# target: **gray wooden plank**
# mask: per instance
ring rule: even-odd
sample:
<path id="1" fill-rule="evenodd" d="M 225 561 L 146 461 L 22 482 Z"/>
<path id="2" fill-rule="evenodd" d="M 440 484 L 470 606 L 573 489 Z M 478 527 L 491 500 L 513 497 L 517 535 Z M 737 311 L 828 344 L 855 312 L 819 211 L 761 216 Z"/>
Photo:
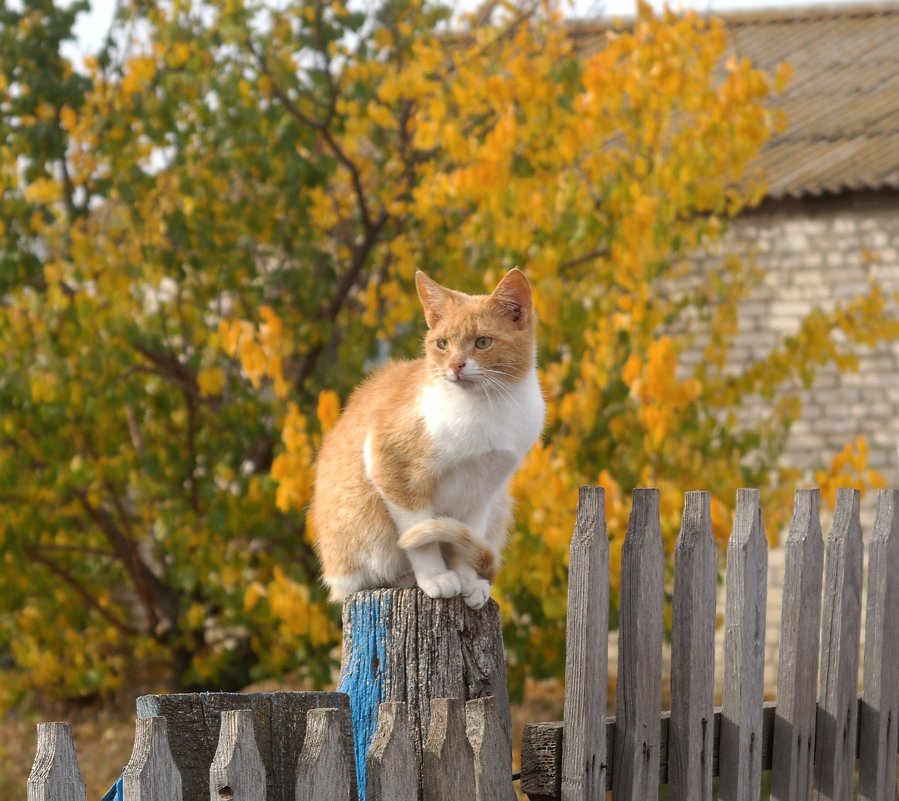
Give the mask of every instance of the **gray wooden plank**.
<path id="1" fill-rule="evenodd" d="M 423 756 L 423 801 L 471 801 L 475 798 L 474 755 L 466 735 L 464 702 L 460 699 L 433 698 L 430 704 L 429 729 Z"/>
<path id="2" fill-rule="evenodd" d="M 609 556 L 605 517 L 605 493 L 601 487 L 580 487 L 576 523 L 570 547 L 564 716 L 568 743 L 561 756 L 561 794 L 564 801 L 593 801 L 599 798 L 606 783 L 605 770 L 606 756 L 603 720 L 606 709 L 607 679 Z"/>
<path id="3" fill-rule="evenodd" d="M 719 798 L 723 801 L 756 801 L 760 795 L 761 775 L 762 720 L 767 563 L 767 548 L 757 490 L 739 489 L 737 495 L 736 513 L 727 555 L 723 695 L 719 756 Z"/>
<path id="4" fill-rule="evenodd" d="M 656 796 L 659 780 L 661 685 L 661 667 L 663 627 L 664 552 L 659 521 L 659 494 L 657 489 L 635 489 L 628 528 L 622 549 L 618 673 L 612 790 L 615 801 L 636 801 Z"/>
<path id="5" fill-rule="evenodd" d="M 869 549 L 867 606 L 864 669 L 864 689 L 860 709 L 859 744 L 859 788 L 861 801 L 896 801 L 897 725 L 899 721 L 899 592 L 899 490 L 881 490 L 878 495 L 877 511 Z"/>
<path id="6" fill-rule="evenodd" d="M 352 739 L 342 724 L 342 712 L 336 708 L 311 710 L 308 714 L 305 742 L 297 764 L 295 801 L 353 801 L 356 797 L 356 778 Z"/>
<path id="7" fill-rule="evenodd" d="M 543 801 L 561 798 L 563 722 L 555 722 L 526 724 L 523 731 L 521 746 L 521 770 L 520 789 L 532 801 Z"/>
<path id="8" fill-rule="evenodd" d="M 252 709 L 225 710 L 220 715 L 221 725 L 218 745 L 209 770 L 209 801 L 266 801 L 266 774 L 264 765 L 259 753 L 254 733 L 254 722 Z"/>
<path id="9" fill-rule="evenodd" d="M 710 512 L 710 494 L 706 492 L 687 492 L 681 528 L 675 551 L 675 574 L 672 607 L 671 710 L 667 739 L 667 776 L 673 798 L 711 801 L 714 721 L 714 644 L 717 585 L 717 549 L 713 539 Z"/>
<path id="10" fill-rule="evenodd" d="M 428 730 L 431 698 L 452 697 L 467 700 L 488 695 L 496 696 L 500 716 L 511 751 L 511 732 L 501 620 L 497 604 L 491 600 L 480 610 L 469 609 L 460 598 L 432 599 L 416 588 L 358 592 L 348 598 L 344 605 L 343 653 L 339 689 L 350 695 L 360 794 L 365 788 L 365 758 L 375 734 L 378 705 L 385 701 L 405 701 L 418 764 L 421 764 L 425 734 Z"/>
<path id="11" fill-rule="evenodd" d="M 379 707 L 376 731 L 366 758 L 367 772 L 365 801 L 394 801 L 398 799 L 414 799 L 418 797 L 420 773 L 408 720 L 406 702 L 383 702 Z"/>
<path id="12" fill-rule="evenodd" d="M 795 492 L 794 512 L 785 546 L 785 569 L 783 586 L 777 696 L 777 713 L 774 725 L 774 756 L 772 768 L 771 789 L 773 801 L 807 801 L 811 791 L 816 719 L 816 698 L 824 547 L 819 516 L 819 491 L 815 489 L 800 489 Z"/>
<path id="13" fill-rule="evenodd" d="M 467 737 L 473 751 L 474 761 L 476 796 L 477 801 L 515 801 L 516 796 L 512 781 L 511 752 L 500 720 L 495 698 L 490 696 L 468 701 L 465 706 Z"/>
<path id="14" fill-rule="evenodd" d="M 815 788 L 813 795 L 816 801 L 852 799 L 853 792 L 857 729 L 857 698 L 862 572 L 862 541 L 859 514 L 860 495 L 857 490 L 839 489 L 832 530 L 827 543 L 825 563 L 818 706 L 814 768 Z"/>
<path id="15" fill-rule="evenodd" d="M 27 801 L 86 801 L 86 787 L 81 775 L 73 740 L 71 724 L 64 722 L 49 722 L 37 724 L 37 744 L 35 758 L 27 782 Z"/>
<path id="16" fill-rule="evenodd" d="M 296 764 L 305 737 L 307 712 L 317 708 L 341 708 L 344 712 L 346 730 L 350 732 L 349 699 L 345 694 L 333 692 L 277 692 L 273 693 L 194 693 L 147 695 L 137 698 L 138 717 L 162 716 L 166 718 L 170 750 L 181 775 L 184 801 L 205 801 L 208 797 L 209 768 L 218 743 L 222 710 L 245 709 L 252 710 L 257 747 L 266 769 L 267 792 L 271 801 L 293 801 Z"/>
<path id="17" fill-rule="evenodd" d="M 175 764 L 168 744 L 165 718 L 161 717 L 137 718 L 133 752 L 124 772 L 123 781 L 123 789 L 124 801 L 182 801 L 182 786 L 180 773 Z"/>

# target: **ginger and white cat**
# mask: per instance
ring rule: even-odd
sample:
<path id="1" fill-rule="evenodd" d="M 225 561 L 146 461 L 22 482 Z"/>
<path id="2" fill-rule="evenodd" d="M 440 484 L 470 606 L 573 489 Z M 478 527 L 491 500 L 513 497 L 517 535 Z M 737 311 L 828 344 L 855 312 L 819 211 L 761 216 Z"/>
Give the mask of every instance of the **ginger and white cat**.
<path id="1" fill-rule="evenodd" d="M 478 608 L 487 601 L 511 518 L 511 502 L 507 486 L 510 477 L 539 436 L 544 425 L 545 405 L 536 374 L 535 320 L 529 283 L 521 271 L 514 269 L 505 275 L 492 294 L 474 296 L 444 288 L 420 271 L 415 277 L 428 328 L 424 359 L 387 365 L 356 389 L 335 427 L 325 437 L 318 459 L 312 517 L 324 578 L 336 602 L 361 589 L 417 585 L 432 598 L 462 595 L 467 605 Z"/>

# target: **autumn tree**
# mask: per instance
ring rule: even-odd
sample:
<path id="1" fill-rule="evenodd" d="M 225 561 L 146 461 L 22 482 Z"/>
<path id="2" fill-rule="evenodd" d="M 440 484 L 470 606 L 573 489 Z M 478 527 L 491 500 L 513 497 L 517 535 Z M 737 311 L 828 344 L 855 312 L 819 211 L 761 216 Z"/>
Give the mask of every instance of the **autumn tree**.
<path id="1" fill-rule="evenodd" d="M 496 591 L 504 611 L 513 677 L 557 675 L 563 660 L 566 554 L 578 483 L 600 481 L 608 490 L 614 571 L 632 486 L 660 486 L 665 536 L 676 534 L 684 489 L 711 489 L 716 532 L 723 535 L 736 486 L 761 486 L 769 499 L 782 496 L 792 477 L 778 463 L 784 437 L 799 411 L 795 390 L 827 362 L 851 368 L 853 347 L 899 334 L 879 288 L 830 314 L 814 312 L 794 337 L 741 376 L 726 369 L 739 301 L 753 285 L 752 267 L 731 258 L 720 273 L 688 290 L 689 255 L 721 237 L 728 219 L 762 198 L 763 184 L 747 167 L 780 120 L 765 102 L 783 79 L 726 59 L 722 25 L 692 15 L 655 17 L 647 8 L 594 55 L 582 57 L 553 5 L 487 7 L 468 20 L 433 2 L 386 0 L 364 14 L 338 2 L 125 4 L 105 49 L 78 71 L 58 54 L 78 10 L 32 0 L 0 16 L 1 241 L 0 250 L 0 531 L 4 544 L 0 623 L 7 698 L 34 688 L 72 696 L 95 693 L 130 680 L 223 688 L 289 670 L 314 682 L 327 682 L 336 656 L 337 616 L 319 585 L 305 508 L 311 494 L 313 451 L 354 385 L 382 358 L 416 355 L 423 326 L 411 280 L 417 267 L 462 290 L 482 291 L 514 264 L 526 270 L 536 290 L 544 384 L 550 409 L 547 433 L 514 482 L 519 516 Z M 870 480 L 862 447 L 839 455 L 826 480 Z M 734 424 L 742 401 L 752 395 L 768 399 L 771 414 L 750 427 Z M 705 356 L 692 374 L 677 367 L 686 348 L 702 348 Z"/>

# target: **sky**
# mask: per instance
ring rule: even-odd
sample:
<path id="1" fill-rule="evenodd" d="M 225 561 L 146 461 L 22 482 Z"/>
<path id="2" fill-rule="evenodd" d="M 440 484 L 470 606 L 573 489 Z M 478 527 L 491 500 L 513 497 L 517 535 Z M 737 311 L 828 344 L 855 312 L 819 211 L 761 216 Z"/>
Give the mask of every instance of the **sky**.
<path id="1" fill-rule="evenodd" d="M 92 0 L 90 12 L 80 15 L 76 26 L 77 44 L 70 50 L 70 55 L 84 55 L 97 51 L 108 30 L 115 6 L 115 0 Z M 672 0 L 673 7 L 693 8 L 703 11 L 718 11 L 781 8 L 785 7 L 858 4 L 856 0 L 829 0 L 825 4 L 820 0 Z M 575 0 L 574 16 L 581 17 L 615 16 L 626 17 L 634 15 L 635 0 Z M 650 0 L 654 7 L 661 8 L 662 0 Z"/>

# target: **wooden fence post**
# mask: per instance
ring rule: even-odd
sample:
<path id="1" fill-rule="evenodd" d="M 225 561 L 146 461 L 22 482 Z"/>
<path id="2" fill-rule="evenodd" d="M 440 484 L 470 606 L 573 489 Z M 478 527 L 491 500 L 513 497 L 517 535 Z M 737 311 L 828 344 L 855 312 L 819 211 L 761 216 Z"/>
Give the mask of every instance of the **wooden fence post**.
<path id="1" fill-rule="evenodd" d="M 168 744 L 165 718 L 159 717 L 137 718 L 133 752 L 123 776 L 123 793 L 125 801 L 182 801 L 182 786 L 180 774 L 175 764 Z"/>
<path id="2" fill-rule="evenodd" d="M 793 516 L 785 547 L 785 568 L 783 586 L 777 699 L 772 760 L 771 792 L 773 801 L 808 801 L 810 794 L 815 741 L 817 673 L 819 644 L 822 577 L 824 550 L 819 514 L 819 491 L 815 489 L 796 490 Z"/>
<path id="3" fill-rule="evenodd" d="M 252 713 L 248 710 L 229 710 L 221 713 L 221 730 L 216 751 L 209 772 L 209 801 L 266 801 L 266 774 L 254 734 Z"/>
<path id="4" fill-rule="evenodd" d="M 379 705 L 376 733 L 366 756 L 366 801 L 394 801 L 398 799 L 413 799 L 417 797 L 419 786 L 419 771 L 408 721 L 406 702 L 385 702 Z"/>
<path id="5" fill-rule="evenodd" d="M 564 720 L 565 748 L 561 750 L 561 730 L 550 731 L 546 747 L 549 760 L 540 765 L 553 770 L 561 761 L 561 796 L 564 801 L 593 801 L 604 797 L 606 782 L 606 745 L 604 720 L 606 712 L 609 578 L 609 552 L 605 518 L 605 493 L 601 487 L 580 487 L 576 523 L 570 546 Z M 549 782 L 545 771 L 536 771 L 534 765 L 527 777 L 523 766 L 521 789 L 534 797 L 554 791 L 557 771 Z"/>
<path id="6" fill-rule="evenodd" d="M 867 609 L 864 669 L 864 691 L 860 711 L 859 751 L 860 757 L 859 776 L 861 801 L 896 801 L 896 783 L 897 726 L 899 722 L 899 586 L 899 490 L 880 490 L 877 511 L 869 552 Z"/>
<path id="7" fill-rule="evenodd" d="M 852 798 L 856 755 L 858 669 L 862 573 L 862 540 L 859 516 L 860 496 L 857 490 L 839 489 L 832 531 L 827 543 L 824 582 L 825 592 L 824 596 L 814 774 L 816 801 L 841 801 Z"/>
<path id="8" fill-rule="evenodd" d="M 763 688 L 767 575 L 767 548 L 757 490 L 739 489 L 734 524 L 728 548 L 726 575 L 726 600 L 723 695 L 720 741 L 719 774 L 719 798 L 723 801 L 757 801 L 760 793 L 761 775 Z"/>
<path id="9" fill-rule="evenodd" d="M 265 769 L 268 798 L 272 801 L 294 801 L 294 786 L 297 761 L 305 738 L 307 713 L 316 708 L 340 708 L 343 712 L 345 730 L 350 732 L 349 701 L 344 694 L 333 692 L 277 692 L 273 693 L 196 693 L 147 695 L 137 699 L 137 717 L 165 716 L 169 745 L 174 760 L 181 774 L 183 801 L 209 801 L 209 770 L 219 736 L 221 713 L 227 710 L 249 710 L 252 714 L 254 734 Z"/>
<path id="10" fill-rule="evenodd" d="M 476 801 L 515 801 L 516 795 L 512 783 L 511 756 L 499 716 L 495 698 L 491 696 L 468 700 L 465 707 L 467 738 L 473 750 L 476 792 Z"/>
<path id="11" fill-rule="evenodd" d="M 342 717 L 338 709 L 317 709 L 309 712 L 305 741 L 297 766 L 296 789 L 295 801 L 357 801 L 357 792 L 352 739 L 342 726 Z"/>
<path id="12" fill-rule="evenodd" d="M 714 722 L 714 652 L 717 576 L 717 550 L 712 534 L 709 492 L 687 492 L 681 528 L 675 550 L 675 574 L 672 609 L 671 710 L 668 733 L 668 777 L 670 798 L 711 801 Z"/>
<path id="13" fill-rule="evenodd" d="M 35 759 L 27 783 L 27 801 L 86 801 L 86 787 L 81 775 L 72 737 L 72 729 L 69 723 L 54 722 L 37 724 L 37 745 Z"/>
<path id="14" fill-rule="evenodd" d="M 661 669 L 663 629 L 664 554 L 659 519 L 659 494 L 657 489 L 634 489 L 631 515 L 622 551 L 618 674 L 612 792 L 616 801 L 636 801 L 656 796 L 658 792 L 660 751 Z"/>
<path id="15" fill-rule="evenodd" d="M 460 598 L 432 599 L 416 588 L 363 591 L 348 597 L 343 610 L 343 651 L 339 689 L 350 697 L 359 797 L 364 801 L 366 784 L 366 755 L 374 737 L 379 704 L 385 701 L 405 701 L 413 743 L 419 765 L 423 751 L 424 735 L 428 728 L 431 699 L 452 697 L 466 700 L 491 695 L 496 697 L 507 745 L 511 752 L 510 723 L 502 629 L 498 606 L 491 600 L 480 610 L 469 609 Z"/>
<path id="16" fill-rule="evenodd" d="M 473 751 L 466 735 L 464 702 L 460 699 L 432 698 L 430 705 L 430 715 L 428 735 L 425 743 L 422 763 L 423 801 L 473 801 L 476 797 L 474 761 Z"/>

